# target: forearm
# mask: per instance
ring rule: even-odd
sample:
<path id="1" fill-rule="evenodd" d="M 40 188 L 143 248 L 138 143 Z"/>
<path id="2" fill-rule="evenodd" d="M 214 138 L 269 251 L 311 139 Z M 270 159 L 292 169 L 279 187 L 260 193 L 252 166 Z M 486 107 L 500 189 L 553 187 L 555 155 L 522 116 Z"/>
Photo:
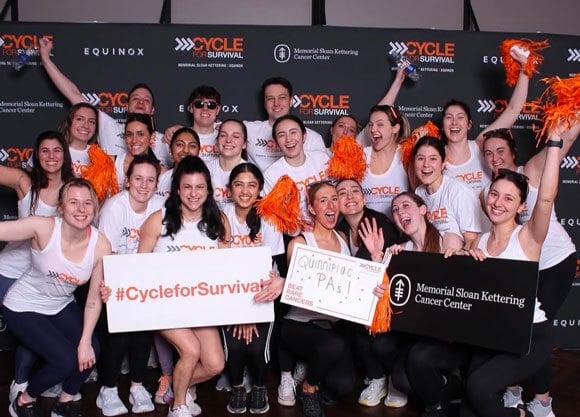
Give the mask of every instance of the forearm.
<path id="1" fill-rule="evenodd" d="M 41 54 L 42 63 L 49 77 L 55 86 L 67 99 L 72 104 L 76 104 L 80 102 L 86 102 L 79 89 L 69 78 L 64 75 L 52 60 L 47 52 L 46 54 Z"/>

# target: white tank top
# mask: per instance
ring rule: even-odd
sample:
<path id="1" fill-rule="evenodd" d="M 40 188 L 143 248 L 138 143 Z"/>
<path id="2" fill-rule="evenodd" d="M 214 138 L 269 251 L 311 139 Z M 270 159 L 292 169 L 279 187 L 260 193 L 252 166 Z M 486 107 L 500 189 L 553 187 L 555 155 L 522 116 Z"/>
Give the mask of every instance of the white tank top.
<path id="1" fill-rule="evenodd" d="M 16 279 L 29 270 L 32 262 L 30 240 L 15 242 L 9 242 L 0 253 L 0 275 L 9 278 Z M 30 189 L 25 196 L 18 202 L 18 218 L 24 218 L 31 215 L 30 205 L 32 197 Z M 36 215 L 45 216 L 55 216 L 57 211 L 57 206 L 51 206 L 42 201 L 39 196 L 35 213 Z"/>
<path id="2" fill-rule="evenodd" d="M 465 163 L 458 165 L 454 165 L 448 162 L 446 164 L 444 174 L 455 178 L 462 181 L 471 188 L 474 193 L 478 196 L 481 191 L 486 185 L 490 183 L 492 175 L 491 171 L 482 154 L 475 140 L 468 140 L 470 155 L 469 159 Z"/>
<path id="3" fill-rule="evenodd" d="M 165 225 L 162 225 L 161 235 L 157 242 L 153 252 L 169 252 L 201 250 L 216 249 L 218 248 L 218 243 L 217 239 L 213 240 L 199 230 L 198 225 L 199 221 L 192 222 L 183 222 L 181 228 L 173 237 L 169 236 L 164 236 L 166 229 Z M 162 207 L 162 218 L 165 218 L 166 209 Z"/>
<path id="4" fill-rule="evenodd" d="M 486 256 L 490 258 L 509 259 L 515 260 L 530 261 L 530 260 L 525 254 L 519 241 L 519 233 L 522 227 L 521 224 L 514 229 L 506 247 L 500 254 L 493 256 L 488 253 L 487 248 L 487 243 L 491 232 L 487 232 L 482 235 L 478 244 L 478 248 L 482 250 Z M 541 304 L 536 297 L 535 301 L 533 323 L 539 323 L 547 320 L 545 313 L 541 308 Z"/>
<path id="5" fill-rule="evenodd" d="M 340 319 L 331 316 L 297 307 L 291 306 L 285 318 L 301 322 L 307 322 L 315 320 L 322 320 L 334 323 Z M 350 255 L 350 251 L 347 243 L 334 229 L 333 232 L 340 242 L 341 254 Z M 312 232 L 303 232 L 302 234 L 308 246 L 318 248 L 316 240 Z"/>
<path id="6" fill-rule="evenodd" d="M 365 175 L 361 183 L 361 186 L 367 200 L 366 206 L 386 215 L 392 220 L 391 206 L 393 198 L 400 193 L 409 190 L 409 182 L 408 177 L 403 165 L 400 148 L 396 150 L 389 168 L 384 173 L 378 174 L 371 173 L 370 168 L 372 147 L 366 147 L 364 151 L 367 168 Z"/>
<path id="7" fill-rule="evenodd" d="M 77 287 L 88 282 L 93 272 L 95 250 L 99 234 L 97 229 L 92 225 L 88 230 L 90 237 L 89 242 L 82 261 L 78 263 L 70 261 L 63 255 L 61 246 L 62 218 L 56 216 L 51 237 L 45 248 L 41 250 L 31 249 L 32 257 L 32 268 L 11 286 L 4 300 L 4 305 L 14 311 L 21 312 L 28 311 L 51 315 L 56 314 L 66 307 L 74 298 L 73 294 Z"/>

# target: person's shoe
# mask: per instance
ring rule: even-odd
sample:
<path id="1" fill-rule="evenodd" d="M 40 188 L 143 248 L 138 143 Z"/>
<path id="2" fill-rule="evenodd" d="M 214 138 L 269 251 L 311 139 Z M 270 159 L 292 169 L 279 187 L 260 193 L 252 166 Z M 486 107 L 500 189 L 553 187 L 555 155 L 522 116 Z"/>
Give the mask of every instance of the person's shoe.
<path id="1" fill-rule="evenodd" d="M 283 406 L 294 406 L 296 401 L 296 387 L 294 381 L 292 377 L 287 375 L 282 375 L 280 381 L 278 388 L 278 403 Z"/>
<path id="2" fill-rule="evenodd" d="M 159 385 L 157 390 L 154 396 L 154 402 L 157 404 L 166 405 L 171 405 L 174 397 L 171 385 L 172 379 L 172 375 L 161 375 L 158 381 Z"/>
<path id="3" fill-rule="evenodd" d="M 307 376 L 308 368 L 307 364 L 304 362 L 297 362 L 294 370 L 293 377 L 296 386 L 301 386 Z"/>
<path id="4" fill-rule="evenodd" d="M 313 393 L 304 392 L 302 389 L 300 389 L 298 395 L 302 405 L 302 413 L 303 417 L 324 417 L 324 414 L 317 392 Z"/>
<path id="5" fill-rule="evenodd" d="M 16 383 L 13 379 L 10 386 L 9 396 L 9 400 L 11 404 L 17 397 L 20 392 L 24 392 L 27 389 L 28 385 L 28 381 L 26 381 L 22 383 Z"/>
<path id="6" fill-rule="evenodd" d="M 137 414 L 149 412 L 153 411 L 156 408 L 151 400 L 151 394 L 147 391 L 145 387 L 141 385 L 135 385 L 130 388 L 129 402 L 132 406 L 131 413 Z"/>
<path id="7" fill-rule="evenodd" d="M 268 398 L 267 394 L 267 390 L 265 386 L 259 387 L 254 386 L 251 391 L 250 414 L 263 414 L 269 411 L 269 407 Z"/>
<path id="8" fill-rule="evenodd" d="M 178 407 L 174 409 L 173 409 L 170 405 L 169 410 L 167 417 L 191 417 L 192 415 L 189 410 L 189 409 L 186 405 L 182 405 Z"/>
<path id="9" fill-rule="evenodd" d="M 110 417 L 115 416 L 126 414 L 128 413 L 128 410 L 123 403 L 119 397 L 117 387 L 108 387 L 102 386 L 96 399 L 96 404 L 101 410 L 104 416 Z"/>
<path id="10" fill-rule="evenodd" d="M 51 417 L 85 417 L 81 410 L 81 405 L 79 401 L 73 401 L 61 402 L 57 401 L 54 406 L 51 413 Z"/>
<path id="11" fill-rule="evenodd" d="M 188 387 L 188 392 L 191 397 L 192 400 L 195 401 L 197 400 L 197 392 L 196 385 L 192 385 Z"/>
<path id="12" fill-rule="evenodd" d="M 227 411 L 232 414 L 242 414 L 246 412 L 247 395 L 244 386 L 232 386 L 230 397 L 227 406 Z"/>
<path id="13" fill-rule="evenodd" d="M 400 408 L 405 406 L 408 402 L 408 398 L 406 394 L 397 390 L 393 385 L 392 381 L 389 375 L 388 384 L 387 395 L 384 401 L 384 405 L 391 408 Z"/>
<path id="14" fill-rule="evenodd" d="M 386 388 L 386 381 L 384 377 L 377 379 L 371 379 L 368 385 L 360 394 L 358 400 L 359 404 L 371 407 L 377 406 L 381 402 L 382 398 L 387 395 Z"/>
<path id="15" fill-rule="evenodd" d="M 218 391 L 223 392 L 230 392 L 232 389 L 228 374 L 224 371 L 220 374 L 220 375 L 216 383 L 215 389 Z"/>
<path id="16" fill-rule="evenodd" d="M 46 398 L 59 398 L 63 391 L 62 384 L 63 383 L 59 383 L 41 393 L 40 396 Z M 73 401 L 79 401 L 82 399 L 82 395 L 80 393 L 76 393 L 73 397 Z"/>
<path id="17" fill-rule="evenodd" d="M 191 392 L 191 387 L 186 391 L 186 395 L 185 402 L 190 414 L 194 416 L 200 415 L 202 411 L 201 407 L 195 402 L 197 395 L 195 395 L 195 399 L 192 395 Z"/>
<path id="18" fill-rule="evenodd" d="M 505 408 L 516 408 L 523 404 L 522 397 L 522 393 L 523 389 L 519 386 L 517 386 L 517 392 L 510 389 L 506 389 L 503 395 L 503 404 Z"/>
<path id="19" fill-rule="evenodd" d="M 552 399 L 550 396 L 547 405 L 543 405 L 541 401 L 536 398 L 526 404 L 526 410 L 533 414 L 534 417 L 555 417 L 552 408 Z"/>
<path id="20" fill-rule="evenodd" d="M 18 399 L 22 393 L 20 391 L 14 401 L 13 400 L 9 407 L 9 412 L 12 417 L 40 417 L 40 409 L 36 401 L 24 404 L 21 406 L 18 405 Z"/>

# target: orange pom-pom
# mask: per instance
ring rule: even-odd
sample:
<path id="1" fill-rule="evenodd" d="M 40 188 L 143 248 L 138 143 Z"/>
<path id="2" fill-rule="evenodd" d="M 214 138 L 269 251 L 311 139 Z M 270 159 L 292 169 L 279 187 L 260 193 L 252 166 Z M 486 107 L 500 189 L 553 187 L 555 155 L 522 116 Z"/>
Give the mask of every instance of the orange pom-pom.
<path id="1" fill-rule="evenodd" d="M 346 179 L 354 179 L 360 182 L 364 177 L 367 166 L 364 155 L 364 150 L 357 142 L 354 137 L 346 136 L 341 136 L 333 145 L 333 154 L 330 159 L 328 165 L 328 175 L 339 180 Z"/>
<path id="2" fill-rule="evenodd" d="M 257 210 L 258 214 L 274 227 L 277 231 L 285 233 L 293 233 L 299 229 L 300 201 L 299 191 L 295 183 L 288 175 L 283 175 L 277 182 L 269 193 L 263 198 L 257 202 Z"/>
<path id="3" fill-rule="evenodd" d="M 382 283 L 386 288 L 384 295 L 378 300 L 372 323 L 369 328 L 369 332 L 373 334 L 379 333 L 383 333 L 389 330 L 390 328 L 392 312 L 390 304 L 389 285 L 389 278 L 387 273 L 385 272 Z"/>
<path id="4" fill-rule="evenodd" d="M 411 137 L 403 140 L 400 144 L 402 155 L 402 161 L 406 169 L 407 169 L 411 160 L 413 148 L 416 142 L 421 138 L 425 136 L 429 136 L 441 139 L 440 129 L 430 120 L 421 126 L 413 130 Z"/>
<path id="5" fill-rule="evenodd" d="M 537 142 L 539 142 L 542 136 L 547 132 L 551 131 L 559 124 L 563 122 L 568 127 L 580 121 L 580 74 L 570 78 L 563 78 L 555 77 L 542 79 L 541 81 L 547 84 L 547 87 L 540 97 L 532 103 L 532 110 L 543 113 L 544 117 L 544 123 L 542 129 L 537 129 Z"/>
<path id="6" fill-rule="evenodd" d="M 115 164 L 110 156 L 106 153 L 96 144 L 92 144 L 89 148 L 88 153 L 90 160 L 90 164 L 81 173 L 81 177 L 89 181 L 95 189 L 98 198 L 101 202 L 106 198 L 111 196 L 119 192 L 119 188 L 116 176 Z"/>
<path id="7" fill-rule="evenodd" d="M 506 71 L 506 82 L 508 85 L 513 87 L 516 83 L 518 78 L 520 69 L 524 72 L 527 77 L 531 78 L 534 73 L 539 73 L 537 67 L 543 63 L 543 56 L 536 52 L 547 48 L 550 46 L 547 40 L 539 42 L 536 42 L 529 39 L 508 39 L 503 41 L 500 47 L 500 51 Z M 528 50 L 530 54 L 525 65 L 521 67 L 520 63 L 513 59 L 510 54 L 511 48 L 517 46 Z"/>

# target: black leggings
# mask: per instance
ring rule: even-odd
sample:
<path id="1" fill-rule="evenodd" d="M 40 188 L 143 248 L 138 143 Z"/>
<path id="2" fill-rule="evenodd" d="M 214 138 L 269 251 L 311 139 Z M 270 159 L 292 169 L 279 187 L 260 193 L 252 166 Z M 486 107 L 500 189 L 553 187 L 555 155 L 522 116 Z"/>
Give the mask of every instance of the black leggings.
<path id="1" fill-rule="evenodd" d="M 323 383 L 325 387 L 338 397 L 347 395 L 354 389 L 354 372 L 348 339 L 344 333 L 345 328 L 339 321 L 331 327 L 327 326 L 322 327 L 312 322 L 300 322 L 284 318 L 281 329 L 281 342 L 287 351 L 299 360 L 306 361 L 308 366 L 308 375 L 306 379 L 310 385 L 317 386 Z M 288 372 L 292 369 L 281 369 Z"/>
<path id="2" fill-rule="evenodd" d="M 153 342 L 153 332 L 108 333 L 107 317 L 105 309 L 103 308 L 101 334 L 100 333 L 102 349 L 100 360 L 99 372 L 104 386 L 109 387 L 116 387 L 121 370 L 123 359 L 127 352 L 129 362 L 131 382 L 142 383 L 146 375 L 147 365 Z"/>
<path id="3" fill-rule="evenodd" d="M 265 386 L 266 381 L 267 365 L 270 360 L 270 340 L 274 323 L 258 323 L 256 325 L 259 336 L 254 335 L 250 344 L 247 344 L 243 338 L 239 339 L 233 337 L 233 330 L 234 326 L 222 327 L 221 330 L 223 340 L 226 362 L 226 366 L 229 371 L 232 385 L 237 386 L 243 383 L 244 368 L 247 367 L 252 379 L 254 385 L 260 387 Z"/>
<path id="4" fill-rule="evenodd" d="M 526 355 L 519 355 L 507 353 L 483 354 L 474 355 L 467 382 L 466 391 L 466 401 L 462 402 L 461 417 L 475 416 L 482 417 L 519 417 L 520 413 L 518 409 L 503 407 L 502 395 L 507 386 L 515 385 L 533 375 L 542 375 L 537 372 L 546 366 L 551 352 L 551 328 L 548 321 L 533 325 L 530 352 Z"/>
<path id="5" fill-rule="evenodd" d="M 407 370 L 410 383 L 412 389 L 422 401 L 426 407 L 432 407 L 442 403 L 443 397 L 444 377 L 444 373 L 462 366 L 468 362 L 471 355 L 471 351 L 467 346 L 443 342 L 432 339 L 427 339 L 416 342 L 410 349 L 407 364 Z"/>

